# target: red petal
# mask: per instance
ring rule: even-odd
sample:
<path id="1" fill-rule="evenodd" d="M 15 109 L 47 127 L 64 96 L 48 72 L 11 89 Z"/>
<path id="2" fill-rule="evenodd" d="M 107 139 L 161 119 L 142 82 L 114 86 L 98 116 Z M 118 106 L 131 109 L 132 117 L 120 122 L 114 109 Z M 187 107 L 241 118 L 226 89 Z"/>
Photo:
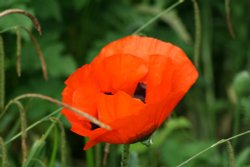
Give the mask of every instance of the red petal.
<path id="1" fill-rule="evenodd" d="M 132 55 L 118 54 L 119 55 L 114 55 L 107 58 L 102 58 L 98 57 L 94 60 L 92 64 L 93 66 L 93 74 L 96 78 L 103 92 L 115 92 L 119 90 L 124 91 L 130 94 L 133 94 L 138 82 L 142 80 L 144 78 L 148 71 L 147 67 L 144 61 L 141 59 Z"/>
<path id="2" fill-rule="evenodd" d="M 118 54 L 116 53 L 123 54 L 128 54 L 136 56 L 141 58 L 148 62 L 149 56 L 152 55 L 167 55 L 171 49 L 174 45 L 152 38 L 148 37 L 132 36 L 128 36 L 113 42 L 107 45 L 103 48 L 98 56 L 103 57 L 108 57 L 114 55 Z"/>
<path id="3" fill-rule="evenodd" d="M 146 103 L 154 103 L 165 100 L 166 108 L 167 110 L 161 113 L 156 113 L 159 117 L 158 122 L 160 125 L 172 111 L 177 104 L 183 97 L 190 88 L 198 78 L 198 73 L 194 66 L 184 53 L 180 49 L 176 47 L 177 48 L 173 48 L 169 54 L 169 57 L 165 57 L 158 55 L 153 55 L 150 57 L 149 70 L 148 77 L 147 75 L 146 81 L 147 86 Z"/>
<path id="4" fill-rule="evenodd" d="M 74 72 L 66 81 L 66 88 L 64 89 L 62 94 L 63 98 L 62 97 L 63 102 L 68 104 L 84 112 L 88 113 L 93 116 L 97 116 L 96 105 L 96 96 L 99 92 L 99 88 L 97 86 L 93 81 L 90 71 L 91 66 L 89 65 L 85 65 Z M 78 133 L 79 134 L 81 130 L 81 135 L 85 135 L 84 134 L 82 129 L 89 129 L 91 128 L 89 120 L 86 119 L 80 116 L 74 112 L 69 110 L 65 108 L 63 108 L 62 112 L 66 117 L 71 124 L 72 126 L 72 130 Z"/>
<path id="5" fill-rule="evenodd" d="M 132 143 L 142 139 L 149 135 L 158 127 L 160 123 L 158 123 L 159 119 L 159 115 L 156 114 L 164 113 L 167 109 L 165 108 L 167 107 L 166 103 L 161 102 L 163 103 L 158 103 L 154 104 L 144 105 L 144 108 L 138 112 L 133 113 L 133 110 L 129 110 L 132 111 L 129 115 L 128 113 L 127 116 L 115 119 L 112 122 L 108 123 L 112 128 L 112 130 L 110 131 L 100 128 L 95 130 L 90 133 L 88 144 L 87 142 L 84 148 L 85 150 L 93 146 L 98 143 L 102 142 L 106 142 L 114 144 L 119 144 Z M 108 106 L 111 103 L 107 103 Z"/>
<path id="6" fill-rule="evenodd" d="M 175 69 L 175 67 L 171 59 L 167 57 L 164 57 L 160 55 L 152 55 L 150 56 L 149 67 L 149 72 L 146 78 L 146 86 L 147 84 L 146 91 L 146 103 L 153 103 L 161 101 L 167 98 L 167 97 L 170 93 L 172 90 L 172 86 L 173 82 L 172 79 Z"/>
<path id="7" fill-rule="evenodd" d="M 168 57 L 164 57 L 159 55 L 152 55 L 150 58 L 149 69 L 149 73 L 147 77 L 147 93 L 146 102 L 153 102 L 158 100 L 165 99 L 169 95 L 178 92 L 182 92 L 183 96 L 194 83 L 198 77 L 198 73 L 191 61 L 187 57 L 180 49 L 176 47 L 171 50 Z"/>
<path id="8" fill-rule="evenodd" d="M 100 94 L 98 100 L 97 104 L 98 112 L 98 116 L 100 121 L 108 124 L 118 119 L 132 115 L 138 114 L 144 107 L 146 105 L 138 99 L 133 98 L 129 95 L 123 92 L 119 91 L 114 95 L 110 95 Z"/>

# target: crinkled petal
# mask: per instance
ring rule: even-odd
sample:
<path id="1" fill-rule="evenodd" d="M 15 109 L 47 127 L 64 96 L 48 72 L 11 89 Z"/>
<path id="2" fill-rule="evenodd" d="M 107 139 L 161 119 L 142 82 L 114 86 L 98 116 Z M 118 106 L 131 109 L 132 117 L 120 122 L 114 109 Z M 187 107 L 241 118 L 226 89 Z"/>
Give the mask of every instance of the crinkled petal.
<path id="1" fill-rule="evenodd" d="M 97 85 L 93 80 L 91 76 L 90 69 L 90 65 L 85 65 L 74 72 L 66 81 L 66 86 L 62 94 L 62 101 L 74 107 L 95 117 L 96 117 L 97 113 L 96 106 L 96 96 L 99 92 L 99 89 Z M 89 129 L 91 128 L 89 120 L 86 119 L 72 111 L 68 109 L 64 108 L 63 108 L 62 112 L 66 117 L 71 124 L 72 126 L 72 130 L 77 131 L 76 129 Z"/>
<path id="2" fill-rule="evenodd" d="M 167 57 L 164 57 L 160 55 L 152 55 L 150 56 L 149 67 L 149 72 L 146 78 L 146 83 L 147 87 L 146 92 L 146 103 L 153 103 L 161 101 L 169 95 L 172 90 L 172 85 L 173 83 L 172 78 L 174 74 L 175 68 L 175 67 L 171 59 Z"/>
<path id="3" fill-rule="evenodd" d="M 113 122 L 107 123 L 112 127 L 111 131 L 101 128 L 95 130 L 90 133 L 89 140 L 86 144 L 84 148 L 85 150 L 93 146 L 98 143 L 103 142 L 105 142 L 113 144 L 118 144 L 133 143 L 144 139 L 153 133 L 155 129 L 159 127 L 161 125 L 158 123 L 159 117 L 157 114 L 163 113 L 167 111 L 167 106 L 165 102 L 159 102 L 161 103 L 153 104 L 146 104 L 143 109 L 139 112 L 131 115 L 131 114 L 121 118 L 113 120 Z"/>
<path id="4" fill-rule="evenodd" d="M 166 57 L 159 55 L 151 55 L 149 63 L 149 71 L 148 75 L 146 79 L 147 84 L 147 88 L 146 103 L 153 103 L 161 100 L 166 98 L 170 95 L 181 92 L 183 97 L 189 89 L 194 83 L 198 77 L 198 73 L 191 61 L 187 57 L 180 49 L 176 47 L 176 48 L 171 50 L 171 56 Z M 176 103 L 180 102 L 178 100 Z"/>
<path id="5" fill-rule="evenodd" d="M 181 49 L 171 44 L 153 38 L 136 36 L 129 36 L 113 42 L 104 47 L 91 64 L 81 68 L 72 74 L 66 82 L 66 87 L 63 92 L 63 101 L 80 109 L 87 112 L 112 127 L 111 131 L 99 127 L 91 128 L 91 123 L 87 120 L 64 108 L 62 112 L 72 124 L 72 131 L 80 135 L 88 137 L 89 139 L 84 148 L 85 150 L 93 146 L 98 143 L 103 142 L 118 144 L 132 143 L 145 138 L 161 125 L 163 121 L 167 118 L 174 108 L 194 83 L 198 77 L 198 73 L 192 63 Z M 135 92 L 137 85 L 145 85 L 146 89 L 146 98 L 143 92 Z M 141 95 L 145 103 L 134 97 Z"/>
<path id="6" fill-rule="evenodd" d="M 105 123 L 108 124 L 116 120 L 130 115 L 134 115 L 137 114 L 144 108 L 145 104 L 141 101 L 139 99 L 133 98 L 129 95 L 121 91 L 118 91 L 116 94 L 112 95 L 100 94 L 98 98 L 97 106 L 98 112 L 98 116 L 100 121 Z"/>
<path id="7" fill-rule="evenodd" d="M 147 67 L 143 59 L 137 57 L 132 55 L 124 54 L 118 54 L 109 57 L 103 58 L 98 57 L 94 60 L 92 64 L 93 66 L 93 73 L 103 92 L 117 92 L 118 90 L 126 92 L 129 94 L 133 93 L 136 87 L 138 82 L 142 80 L 144 78 L 148 71 Z"/>
<path id="8" fill-rule="evenodd" d="M 113 42 L 107 45 L 103 48 L 98 56 L 103 57 L 108 57 L 114 55 L 118 54 L 116 53 L 123 54 L 128 54 L 136 56 L 141 58 L 147 62 L 148 62 L 150 55 L 159 55 L 168 56 L 171 49 L 175 47 L 175 46 L 169 43 L 163 42 L 154 38 L 137 36 L 128 36 Z"/>

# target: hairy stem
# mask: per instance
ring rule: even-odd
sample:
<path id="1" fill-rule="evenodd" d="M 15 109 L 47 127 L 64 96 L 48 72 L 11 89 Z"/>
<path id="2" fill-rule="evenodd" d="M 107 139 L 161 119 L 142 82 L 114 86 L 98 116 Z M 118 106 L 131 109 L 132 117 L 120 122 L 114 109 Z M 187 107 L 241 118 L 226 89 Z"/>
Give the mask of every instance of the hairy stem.
<path id="1" fill-rule="evenodd" d="M 26 93 L 28 94 L 24 94 L 17 97 L 11 101 L 6 105 L 5 110 L 15 101 L 18 101 L 22 99 L 29 98 L 36 98 L 46 100 L 50 102 L 58 105 L 68 109 L 74 112 L 80 116 L 81 116 L 89 120 L 99 126 L 105 129 L 110 130 L 111 130 L 111 127 L 101 122 L 87 113 L 82 111 L 67 104 L 55 99 L 45 95 L 32 93 Z"/>
<path id="2" fill-rule="evenodd" d="M 41 27 L 38 20 L 37 19 L 37 18 L 30 13 L 24 10 L 18 9 L 9 9 L 7 10 L 6 10 L 0 13 L 0 17 L 1 17 L 11 14 L 21 14 L 26 16 L 33 22 L 34 26 L 40 35 L 42 34 Z"/>
<path id="3" fill-rule="evenodd" d="M 127 144 L 124 144 L 123 147 L 122 157 L 121 162 L 121 167 L 128 167 L 129 155 L 129 146 L 131 145 Z"/>

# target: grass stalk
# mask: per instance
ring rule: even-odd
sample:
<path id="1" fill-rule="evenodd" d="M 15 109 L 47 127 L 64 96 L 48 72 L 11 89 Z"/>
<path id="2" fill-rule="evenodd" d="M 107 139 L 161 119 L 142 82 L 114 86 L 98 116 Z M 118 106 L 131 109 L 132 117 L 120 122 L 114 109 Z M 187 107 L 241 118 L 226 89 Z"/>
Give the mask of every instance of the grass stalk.
<path id="1" fill-rule="evenodd" d="M 227 150 L 229 159 L 229 163 L 230 167 L 235 167 L 235 159 L 233 147 L 230 141 L 228 141 L 226 142 L 227 146 Z"/>
<path id="2" fill-rule="evenodd" d="M 66 161 L 67 153 L 68 153 L 66 145 L 66 137 L 65 130 L 63 124 L 61 120 L 55 117 L 52 118 L 52 119 L 57 122 L 58 126 L 58 127 L 60 130 L 60 143 L 61 159 L 61 167 L 66 167 L 67 162 Z"/>
<path id="3" fill-rule="evenodd" d="M 230 4 L 230 0 L 225 0 L 225 4 L 226 18 L 228 30 L 230 34 L 233 39 L 235 38 L 235 35 L 234 30 L 232 25 L 231 16 Z"/>
<path id="4" fill-rule="evenodd" d="M 169 7 L 161 12 L 157 15 L 144 24 L 135 31 L 132 33 L 134 35 L 139 33 L 144 29 L 154 22 L 158 19 L 163 15 L 167 13 L 176 7 L 180 4 L 184 2 L 184 0 L 178 0 L 177 2 L 173 4 Z"/>
<path id="5" fill-rule="evenodd" d="M 22 46 L 21 39 L 20 31 L 19 27 L 14 28 L 16 29 L 16 48 L 17 46 L 16 51 L 17 60 L 16 63 L 16 68 L 18 77 L 21 77 L 21 48 L 22 50 L 21 44 Z"/>
<path id="6" fill-rule="evenodd" d="M 58 109 L 54 111 L 48 115 L 42 118 L 26 128 L 24 132 L 22 131 L 17 134 L 5 142 L 5 146 L 6 145 L 10 143 L 19 137 L 24 133 L 27 132 L 33 128 L 41 123 L 44 123 L 42 122 L 46 121 L 51 117 L 59 113 L 60 113 L 61 109 L 60 107 L 59 109 Z"/>
<path id="7" fill-rule="evenodd" d="M 1 136 L 0 138 L 0 147 L 2 160 L 1 165 L 2 167 L 6 167 L 10 166 L 8 165 L 7 154 L 6 145 L 5 147 L 4 142 Z"/>
<path id="8" fill-rule="evenodd" d="M 32 21 L 35 28 L 41 36 L 42 32 L 41 27 L 37 18 L 30 13 L 24 10 L 20 9 L 10 9 L 0 12 L 0 17 L 1 17 L 12 14 L 21 14 L 26 16 Z"/>
<path id="9" fill-rule="evenodd" d="M 53 141 L 54 139 L 53 144 L 52 151 L 50 160 L 49 167 L 54 167 L 55 165 L 56 156 L 58 148 L 58 130 L 56 126 L 54 129 L 54 136 Z"/>
<path id="10" fill-rule="evenodd" d="M 204 134 L 206 138 L 209 136 L 215 136 L 215 132 L 214 132 L 216 125 L 215 115 L 214 106 L 215 102 L 214 87 L 213 67 L 212 58 L 212 24 L 213 24 L 210 1 L 202 1 L 202 20 L 203 24 L 202 33 L 203 31 L 202 38 L 202 51 L 201 51 L 203 63 L 204 73 L 205 95 L 206 105 L 207 111 L 204 111 L 208 114 L 202 117 L 207 120 L 202 121 L 207 125 L 203 125 L 204 129 L 206 129 L 205 132 L 208 132 L 208 134 Z"/>
<path id="11" fill-rule="evenodd" d="M 245 135 L 250 134 L 250 130 L 249 130 L 247 131 L 246 131 L 242 133 L 236 135 L 226 139 L 222 139 L 208 147 L 196 154 L 183 162 L 181 164 L 177 165 L 177 167 L 181 167 L 185 165 L 199 156 L 204 153 L 215 147 L 217 147 L 217 146 L 230 141 L 237 138 L 241 137 Z"/>
<path id="12" fill-rule="evenodd" d="M 201 22 L 199 6 L 196 0 L 192 0 L 194 11 L 195 28 L 195 36 L 194 53 L 194 64 L 197 66 L 195 67 L 199 67 L 200 50 L 201 46 Z"/>
<path id="13" fill-rule="evenodd" d="M 5 100 L 5 74 L 4 59 L 4 46 L 2 36 L 0 36 L 0 113 L 3 113 Z"/>
<path id="14" fill-rule="evenodd" d="M 99 126 L 105 129 L 110 130 L 111 130 L 111 127 L 101 122 L 94 117 L 85 112 L 82 111 L 67 104 L 55 99 L 45 95 L 32 93 L 26 93 L 28 94 L 24 94 L 17 97 L 12 100 L 6 105 L 5 110 L 6 111 L 9 106 L 15 101 L 18 101 L 22 99 L 31 98 L 36 98 L 48 101 L 57 105 L 61 106 L 70 110 L 73 112 L 74 112 L 80 116 L 81 116 L 89 120 Z M 0 119 L 2 115 L 1 113 L 0 117 Z"/>

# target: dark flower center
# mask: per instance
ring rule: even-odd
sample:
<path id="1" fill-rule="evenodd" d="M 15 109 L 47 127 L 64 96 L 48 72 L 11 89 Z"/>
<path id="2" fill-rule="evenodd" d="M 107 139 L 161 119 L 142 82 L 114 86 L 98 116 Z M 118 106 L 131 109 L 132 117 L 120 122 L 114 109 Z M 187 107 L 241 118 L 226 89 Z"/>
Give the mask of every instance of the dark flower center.
<path id="1" fill-rule="evenodd" d="M 104 92 L 105 95 L 113 95 L 113 93 L 111 92 Z"/>
<path id="2" fill-rule="evenodd" d="M 134 94 L 134 97 L 139 99 L 143 102 L 145 102 L 146 90 L 146 85 L 143 83 L 138 83 Z"/>
<path id="3" fill-rule="evenodd" d="M 90 122 L 91 126 L 91 130 L 96 130 L 94 129 L 101 128 L 99 126 L 94 123 Z"/>

